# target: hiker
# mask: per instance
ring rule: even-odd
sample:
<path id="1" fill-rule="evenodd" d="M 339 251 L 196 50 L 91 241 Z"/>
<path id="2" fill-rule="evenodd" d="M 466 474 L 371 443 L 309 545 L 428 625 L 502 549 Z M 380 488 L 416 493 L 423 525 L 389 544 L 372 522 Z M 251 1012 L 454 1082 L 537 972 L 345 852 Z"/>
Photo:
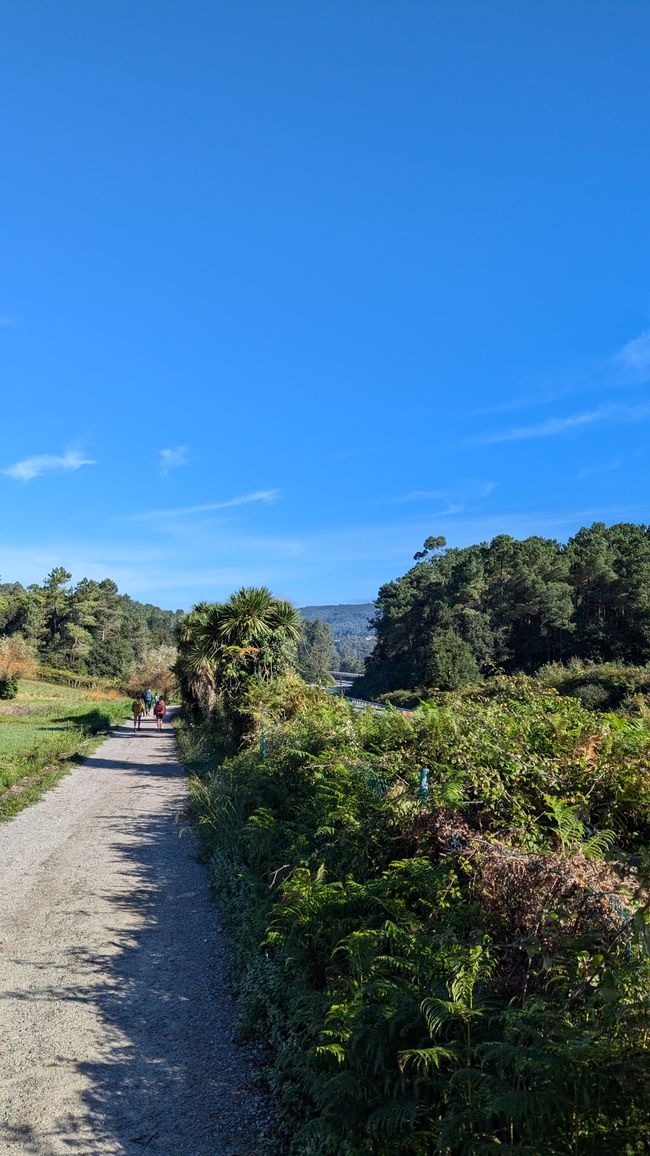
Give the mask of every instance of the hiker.
<path id="1" fill-rule="evenodd" d="M 134 729 L 140 729 L 141 725 L 141 719 L 144 712 L 144 706 L 141 698 L 137 697 L 133 700 L 131 709 L 133 714 L 134 725 Z"/>
<path id="2" fill-rule="evenodd" d="M 166 705 L 162 695 L 155 700 L 154 713 L 156 718 L 158 730 L 162 730 L 163 719 L 166 713 Z"/>
<path id="3" fill-rule="evenodd" d="M 144 699 L 145 709 L 145 714 L 147 717 L 150 713 L 152 708 L 153 696 L 152 692 L 150 688 L 148 688 L 145 693 Z"/>

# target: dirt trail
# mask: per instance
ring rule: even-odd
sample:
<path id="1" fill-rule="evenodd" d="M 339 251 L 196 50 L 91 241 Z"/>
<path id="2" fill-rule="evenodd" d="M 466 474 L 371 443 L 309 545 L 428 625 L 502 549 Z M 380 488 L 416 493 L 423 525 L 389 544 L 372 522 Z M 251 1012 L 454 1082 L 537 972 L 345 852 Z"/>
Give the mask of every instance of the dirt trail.
<path id="1" fill-rule="evenodd" d="M 154 721 L 147 719 L 139 733 L 122 726 L 92 756 L 39 802 L 0 828 L 0 1154 L 42 1156 L 162 1153 L 177 1156 L 245 1156 L 265 1150 L 260 1138 L 264 1105 L 256 1092 L 249 1058 L 232 1040 L 233 1004 L 225 986 L 228 947 L 217 927 L 217 914 L 189 831 L 179 838 L 187 790 L 170 729 L 157 734 Z"/>

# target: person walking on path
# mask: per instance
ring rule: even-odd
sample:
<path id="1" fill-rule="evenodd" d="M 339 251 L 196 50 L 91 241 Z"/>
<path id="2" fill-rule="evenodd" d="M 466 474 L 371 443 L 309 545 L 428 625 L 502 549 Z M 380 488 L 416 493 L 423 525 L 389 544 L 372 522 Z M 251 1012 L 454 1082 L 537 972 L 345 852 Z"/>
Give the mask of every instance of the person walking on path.
<path id="1" fill-rule="evenodd" d="M 133 700 L 131 709 L 133 714 L 134 725 L 134 729 L 141 729 L 141 721 L 144 710 L 144 706 L 142 701 L 138 696 Z"/>
<path id="2" fill-rule="evenodd" d="M 162 726 L 165 714 L 166 714 L 166 703 L 161 695 L 156 701 L 154 708 L 154 713 L 156 717 L 157 726 L 157 730 L 162 730 Z"/>
<path id="3" fill-rule="evenodd" d="M 153 696 L 151 689 L 147 687 L 144 697 L 145 710 L 145 714 L 147 717 L 150 713 L 152 708 Z"/>

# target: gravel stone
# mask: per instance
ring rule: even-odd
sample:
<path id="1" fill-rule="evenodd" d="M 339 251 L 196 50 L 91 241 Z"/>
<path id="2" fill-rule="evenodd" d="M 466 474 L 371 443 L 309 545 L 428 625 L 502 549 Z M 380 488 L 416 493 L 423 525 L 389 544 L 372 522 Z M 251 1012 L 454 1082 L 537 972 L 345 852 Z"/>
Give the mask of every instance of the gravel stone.
<path id="1" fill-rule="evenodd" d="M 172 730 L 156 731 L 154 719 L 145 719 L 139 733 L 124 725 L 43 799 L 0 828 L 0 1153 L 10 1156 L 86 1156 L 160 1154 L 179 1156 L 248 1156 L 266 1151 L 270 1116 L 251 1053 L 233 1042 L 234 1001 L 227 985 L 228 949 L 209 890 L 206 870 L 197 862 L 194 836 L 185 817 L 186 779 L 177 759 Z"/>

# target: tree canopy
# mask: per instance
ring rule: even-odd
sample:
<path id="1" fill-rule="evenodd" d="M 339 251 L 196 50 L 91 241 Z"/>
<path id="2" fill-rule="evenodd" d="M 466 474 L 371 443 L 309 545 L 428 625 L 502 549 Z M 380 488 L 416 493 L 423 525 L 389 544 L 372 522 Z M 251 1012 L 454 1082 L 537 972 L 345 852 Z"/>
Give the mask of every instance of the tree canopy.
<path id="1" fill-rule="evenodd" d="M 297 643 L 300 636 L 300 616 L 291 603 L 274 597 L 266 587 L 244 587 L 230 596 L 226 603 L 200 603 L 184 619 L 179 632 L 179 655 L 175 670 L 186 706 L 197 715 L 211 716 L 217 702 L 235 714 L 252 682 L 269 680 L 282 675 L 295 664 Z"/>
<path id="2" fill-rule="evenodd" d="M 108 578 L 98 581 L 84 577 L 75 585 L 71 585 L 71 575 L 62 565 L 53 568 L 41 584 L 33 584 L 26 588 L 20 583 L 0 584 L 0 638 L 18 636 L 31 645 L 37 658 L 43 665 L 110 680 L 124 678 L 133 668 L 146 662 L 149 653 L 161 647 L 175 644 L 176 629 L 183 616 L 182 610 L 168 611 L 153 605 L 140 603 L 119 592 L 116 582 Z"/>
<path id="3" fill-rule="evenodd" d="M 566 544 L 536 536 L 519 541 L 507 535 L 464 548 L 446 548 L 445 538 L 428 537 L 409 572 L 380 588 L 372 623 L 377 633 L 377 646 L 366 662 L 366 673 L 358 692 L 372 695 L 398 689 L 431 688 L 451 689 L 495 671 L 535 671 L 545 663 L 579 658 L 598 662 L 619 661 L 642 664 L 650 661 L 650 527 L 623 522 L 609 527 L 600 522 L 579 530 Z"/>

